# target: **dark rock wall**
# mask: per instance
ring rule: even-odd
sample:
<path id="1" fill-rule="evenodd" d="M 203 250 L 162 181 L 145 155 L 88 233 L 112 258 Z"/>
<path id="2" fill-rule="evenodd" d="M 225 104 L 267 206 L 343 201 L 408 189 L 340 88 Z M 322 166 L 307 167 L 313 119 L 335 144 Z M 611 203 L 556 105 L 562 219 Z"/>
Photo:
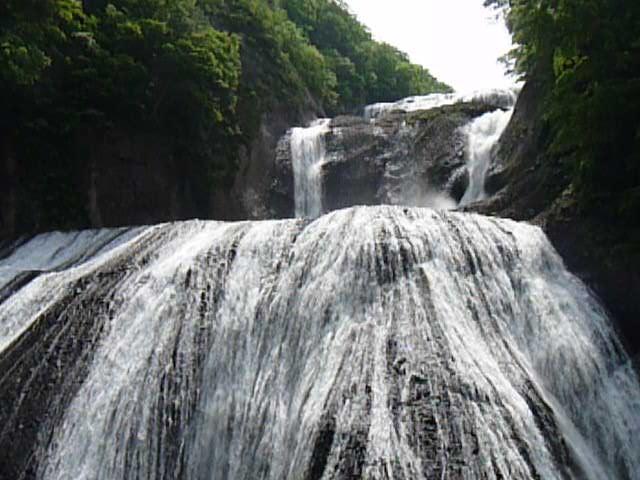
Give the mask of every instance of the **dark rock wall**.
<path id="1" fill-rule="evenodd" d="M 10 149 L 5 146 L 0 163 L 0 238 L 8 238 L 23 234 L 59 229 L 97 228 L 151 223 L 206 215 L 206 199 L 195 198 L 190 187 L 186 160 L 175 156 L 170 142 L 155 134 L 131 133 L 115 129 L 98 131 L 86 128 L 74 136 L 70 153 L 74 158 L 63 167 L 56 165 L 57 159 L 51 157 L 52 166 L 31 162 L 26 158 L 16 158 Z"/>
<path id="2" fill-rule="evenodd" d="M 280 105 L 264 116 L 257 134 L 249 144 L 241 147 L 238 156 L 239 167 L 234 180 L 226 186 L 209 189 L 200 167 L 191 159 L 177 153 L 170 139 L 155 133 L 130 132 L 118 129 L 94 129 L 86 126 L 74 136 L 72 150 L 76 158 L 68 162 L 70 166 L 57 169 L 57 177 L 52 177 L 47 170 L 51 164 L 34 166 L 15 156 L 8 138 L 0 138 L 0 239 L 57 229 L 95 228 L 147 224 L 194 218 L 227 220 L 258 219 L 290 216 L 287 209 L 271 202 L 277 142 L 292 125 L 303 124 L 314 116 L 311 103 L 307 111 L 295 110 Z M 62 190 L 50 195 L 51 188 Z M 49 209 L 55 209 L 55 216 Z"/>
<path id="3" fill-rule="evenodd" d="M 14 234 L 15 230 L 16 210 L 16 161 L 14 156 L 8 139 L 0 139 L 0 238 L 5 238 Z"/>
<path id="4" fill-rule="evenodd" d="M 77 144 L 88 146 L 87 157 L 88 161 L 85 182 L 88 216 L 93 227 L 115 226 L 123 224 L 142 224 L 151 223 L 160 219 L 172 219 L 185 218 L 198 213 L 197 203 L 190 193 L 189 188 L 181 168 L 181 160 L 173 155 L 171 145 L 162 139 L 151 135 L 129 135 L 124 132 L 108 132 L 101 135 L 87 136 L 84 140 L 80 140 Z"/>
<path id="5" fill-rule="evenodd" d="M 291 160 L 291 151 L 290 146 L 291 132 L 287 131 L 279 140 L 277 144 L 273 174 L 270 182 L 269 195 L 269 205 L 280 213 L 279 217 L 287 218 L 291 218 L 295 216 L 294 188 L 294 179 L 293 166 Z"/>

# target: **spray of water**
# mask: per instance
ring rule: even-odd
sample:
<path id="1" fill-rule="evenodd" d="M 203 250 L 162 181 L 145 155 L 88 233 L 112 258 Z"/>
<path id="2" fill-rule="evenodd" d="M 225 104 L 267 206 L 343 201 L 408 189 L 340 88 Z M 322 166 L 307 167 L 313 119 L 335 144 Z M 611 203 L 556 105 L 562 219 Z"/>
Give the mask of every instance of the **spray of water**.
<path id="1" fill-rule="evenodd" d="M 301 220 L 238 223 L 188 222 L 149 228 L 109 251 L 66 269 L 47 283 L 30 283 L 0 305 L 0 327 L 12 322 L 22 298 L 34 304 L 24 321 L 35 328 L 53 287 L 67 296 L 56 325 L 86 322 L 94 342 L 78 341 L 78 348 L 96 351 L 85 358 L 86 373 L 64 372 L 69 385 L 79 385 L 56 424 L 41 423 L 42 450 L 30 460 L 42 480 L 83 479 L 336 479 L 369 478 L 420 479 L 449 478 L 640 479 L 640 384 L 602 308 L 581 283 L 567 271 L 542 232 L 533 226 L 467 214 L 398 207 L 362 207 L 333 212 L 312 222 Z M 32 359 L 37 368 L 52 369 L 62 336 L 50 337 L 46 357 Z M 16 259 L 30 256 L 26 249 L 0 262 L 0 267 L 20 269 Z M 67 253 L 83 258 L 95 243 L 72 246 Z M 8 405 L 13 412 L 30 396 L 27 389 Z M 2 418 L 3 433 L 17 421 L 11 414 Z M 100 304 L 99 315 L 82 316 Z M 0 435 L 1 446 L 12 438 Z"/>

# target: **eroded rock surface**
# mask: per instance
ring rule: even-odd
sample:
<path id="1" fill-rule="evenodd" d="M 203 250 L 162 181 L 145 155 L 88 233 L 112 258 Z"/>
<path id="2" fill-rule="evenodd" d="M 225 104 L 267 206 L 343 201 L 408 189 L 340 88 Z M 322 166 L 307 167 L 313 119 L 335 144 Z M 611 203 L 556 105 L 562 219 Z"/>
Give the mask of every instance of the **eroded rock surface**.
<path id="1" fill-rule="evenodd" d="M 391 110 L 370 119 L 356 116 L 340 116 L 332 120 L 324 137 L 326 157 L 321 166 L 323 212 L 355 205 L 391 204 L 413 206 L 454 207 L 464 193 L 468 183 L 465 155 L 465 136 L 461 128 L 480 115 L 504 107 L 501 103 L 495 104 L 488 101 L 471 101 L 410 112 Z M 278 143 L 275 176 L 272 182 L 272 199 L 281 207 L 288 204 L 289 217 L 294 215 L 294 189 L 290 143 L 290 132 Z"/>

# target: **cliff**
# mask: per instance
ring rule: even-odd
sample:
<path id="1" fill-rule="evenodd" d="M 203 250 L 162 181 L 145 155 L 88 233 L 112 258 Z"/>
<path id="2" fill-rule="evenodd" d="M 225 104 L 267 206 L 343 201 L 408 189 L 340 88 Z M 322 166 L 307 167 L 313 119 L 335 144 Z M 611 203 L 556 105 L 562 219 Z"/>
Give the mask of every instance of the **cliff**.
<path id="1" fill-rule="evenodd" d="M 427 110 L 408 111 L 392 110 L 376 118 L 349 116 L 339 116 L 331 120 L 322 140 L 326 154 L 319 174 L 323 212 L 352 206 L 390 204 L 410 206 L 453 207 L 462 197 L 468 184 L 465 154 L 465 136 L 461 128 L 480 115 L 504 107 L 489 100 L 476 100 L 447 105 Z M 280 141 L 276 153 L 276 166 L 269 204 L 273 206 L 274 217 L 294 217 L 294 178 L 290 130 Z"/>
<path id="2" fill-rule="evenodd" d="M 640 292 L 640 231 L 617 216 L 604 199 L 592 208 L 585 208 L 578 200 L 571 183 L 571 151 L 558 152 L 550 148 L 550 133 L 543 117 L 541 84 L 536 83 L 535 78 L 524 86 L 518 99 L 511 121 L 500 140 L 494 165 L 487 181 L 487 187 L 495 196 L 471 208 L 482 213 L 532 222 L 543 228 L 569 268 L 594 290 L 612 314 L 632 353 L 636 355 L 640 354 L 640 297 L 635 293 Z"/>
<path id="3" fill-rule="evenodd" d="M 41 155 L 28 156 L 24 149 L 17 155 L 13 144 L 6 138 L 0 147 L 0 239 L 58 229 L 97 228 L 147 224 L 192 218 L 205 218 L 227 220 L 265 218 L 275 216 L 264 208 L 268 201 L 268 180 L 273 174 L 277 141 L 291 125 L 304 123 L 316 115 L 313 104 L 296 109 L 281 105 L 262 115 L 257 132 L 249 141 L 240 145 L 236 155 L 238 166 L 233 175 L 212 186 L 204 165 L 180 149 L 173 139 L 158 132 L 136 131 L 116 127 L 106 128 L 82 127 L 70 137 L 69 155 L 61 159 L 53 155 L 43 164 Z M 215 164 L 218 146 L 213 144 L 209 158 Z"/>

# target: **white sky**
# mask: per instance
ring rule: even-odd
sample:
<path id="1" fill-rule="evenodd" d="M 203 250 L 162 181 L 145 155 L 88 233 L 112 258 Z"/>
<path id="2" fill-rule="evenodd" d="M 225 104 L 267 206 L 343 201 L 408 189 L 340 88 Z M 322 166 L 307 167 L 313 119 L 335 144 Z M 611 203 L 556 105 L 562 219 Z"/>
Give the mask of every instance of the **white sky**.
<path id="1" fill-rule="evenodd" d="M 409 54 L 411 61 L 426 66 L 434 76 L 450 85 L 457 91 L 466 92 L 478 89 L 513 85 L 513 80 L 505 76 L 503 67 L 497 63 L 497 58 L 507 52 L 511 45 L 511 38 L 503 22 L 495 20 L 491 12 L 482 6 L 483 0 L 346 0 L 351 10 L 370 30 L 376 40 L 384 41 Z"/>

